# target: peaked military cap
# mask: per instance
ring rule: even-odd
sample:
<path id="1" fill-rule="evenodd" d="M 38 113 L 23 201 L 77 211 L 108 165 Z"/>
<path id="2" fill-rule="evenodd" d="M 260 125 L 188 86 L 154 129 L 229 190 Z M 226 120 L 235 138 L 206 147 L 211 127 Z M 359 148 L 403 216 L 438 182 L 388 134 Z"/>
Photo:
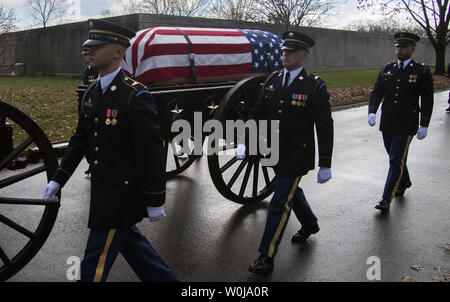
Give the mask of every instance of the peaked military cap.
<path id="1" fill-rule="evenodd" d="M 314 43 L 313 39 L 308 36 L 305 34 L 297 32 L 289 31 L 284 33 L 283 33 L 282 37 L 284 40 L 284 42 L 282 46 L 282 50 L 305 50 L 309 52 L 309 48 L 313 47 L 315 43 Z"/>
<path id="2" fill-rule="evenodd" d="M 416 41 L 417 43 L 420 39 L 420 37 L 412 33 L 404 32 L 394 33 L 395 45 L 397 46 L 401 46 L 401 45 L 405 46 L 410 45 L 416 46 Z"/>
<path id="3" fill-rule="evenodd" d="M 89 31 L 88 40 L 84 41 L 83 47 L 87 47 L 109 43 L 117 43 L 126 47 L 130 47 L 130 40 L 135 36 L 135 32 L 125 27 L 103 20 L 89 19 L 88 21 Z"/>

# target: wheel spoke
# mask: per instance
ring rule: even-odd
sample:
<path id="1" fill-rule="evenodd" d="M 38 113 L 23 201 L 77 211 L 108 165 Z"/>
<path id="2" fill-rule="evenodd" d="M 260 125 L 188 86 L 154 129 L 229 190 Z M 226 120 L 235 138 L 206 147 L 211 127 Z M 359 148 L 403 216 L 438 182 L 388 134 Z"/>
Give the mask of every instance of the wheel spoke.
<path id="1" fill-rule="evenodd" d="M 239 160 L 235 157 L 234 157 L 222 167 L 220 168 L 220 172 L 223 173 L 235 163 Z"/>
<path id="2" fill-rule="evenodd" d="M 3 262 L 5 265 L 9 265 L 10 261 L 10 260 L 2 248 L 0 246 L 0 258 Z"/>
<path id="3" fill-rule="evenodd" d="M 270 179 L 268 173 L 267 167 L 263 166 L 261 166 L 263 171 L 264 178 L 266 183 L 266 186 L 269 186 L 270 184 Z"/>
<path id="4" fill-rule="evenodd" d="M 13 176 L 0 181 L 0 189 L 30 177 L 43 172 L 46 171 L 46 166 L 44 165 L 42 166 L 41 166 L 23 173 L 16 175 Z"/>
<path id="5" fill-rule="evenodd" d="M 0 170 L 4 169 L 7 165 L 10 162 L 21 153 L 30 145 L 34 142 L 34 139 L 30 137 L 23 142 L 16 148 L 5 158 L 0 162 Z"/>
<path id="6" fill-rule="evenodd" d="M 246 120 L 242 114 L 234 105 L 233 103 L 232 107 L 238 114 L 241 120 L 242 119 L 243 121 L 247 121 Z"/>
<path id="7" fill-rule="evenodd" d="M 36 235 L 32 232 L 23 227 L 6 217 L 0 214 L 0 222 L 4 223 L 5 224 L 11 228 L 30 238 L 34 238 L 35 236 Z"/>
<path id="8" fill-rule="evenodd" d="M 254 170 L 253 181 L 253 185 L 252 196 L 255 197 L 257 196 L 258 190 L 258 185 L 259 167 L 259 161 L 260 160 L 256 159 L 254 161 Z"/>
<path id="9" fill-rule="evenodd" d="M 24 205 L 41 206 L 45 206 L 54 204 L 58 204 L 55 202 L 49 201 L 45 201 L 41 199 L 24 199 L 14 198 L 4 197 L 0 197 L 0 204 L 20 205 Z"/>
<path id="10" fill-rule="evenodd" d="M 224 151 L 238 148 L 235 146 L 237 145 L 231 144 L 226 144 L 221 146 L 217 149 L 220 149 L 217 151 L 221 152 L 219 151 Z"/>
<path id="11" fill-rule="evenodd" d="M 241 163 L 235 172 L 227 185 L 227 188 L 231 190 L 231 188 L 239 176 L 245 166 L 249 160 L 249 159 L 247 156 Z"/>
<path id="12" fill-rule="evenodd" d="M 242 182 L 240 190 L 239 195 L 241 198 L 244 194 L 247 186 L 250 174 L 253 164 L 253 158 L 252 160 L 248 160 L 250 161 L 248 162 L 246 172 L 245 171 L 243 182 Z"/>

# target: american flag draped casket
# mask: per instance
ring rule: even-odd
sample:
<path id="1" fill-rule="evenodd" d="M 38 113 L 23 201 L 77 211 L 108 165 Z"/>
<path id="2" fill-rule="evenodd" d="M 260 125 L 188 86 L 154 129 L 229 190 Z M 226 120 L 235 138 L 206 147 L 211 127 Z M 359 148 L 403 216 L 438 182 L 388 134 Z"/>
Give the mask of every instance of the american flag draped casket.
<path id="1" fill-rule="evenodd" d="M 122 66 L 127 74 L 134 77 L 139 81 L 147 85 L 169 85 L 185 83 L 201 83 L 239 80 L 252 73 L 266 73 L 282 68 L 281 55 L 281 45 L 283 41 L 281 37 L 269 32 L 257 30 L 206 28 L 167 27 L 154 27 L 139 31 L 131 41 L 131 46 L 127 50 Z"/>

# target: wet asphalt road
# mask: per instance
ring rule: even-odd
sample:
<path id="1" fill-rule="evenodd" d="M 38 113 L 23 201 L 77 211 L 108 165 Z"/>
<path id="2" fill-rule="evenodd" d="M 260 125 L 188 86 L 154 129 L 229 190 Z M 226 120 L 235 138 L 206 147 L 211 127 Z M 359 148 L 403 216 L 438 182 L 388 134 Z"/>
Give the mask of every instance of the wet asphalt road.
<path id="1" fill-rule="evenodd" d="M 367 123 L 367 105 L 334 112 L 335 130 L 335 142 L 332 168 L 333 178 L 326 184 L 316 184 L 316 170 L 309 173 L 300 183 L 311 206 L 319 220 L 321 231 L 309 239 L 306 244 L 292 245 L 289 238 L 301 227 L 293 214 L 290 218 L 276 258 L 274 270 L 264 277 L 254 275 L 246 270 L 258 255 L 257 251 L 264 227 L 270 197 L 259 203 L 243 206 L 227 200 L 218 193 L 210 179 L 206 155 L 197 161 L 186 172 L 167 182 L 166 219 L 153 223 L 145 220 L 137 225 L 181 281 L 367 281 L 368 257 L 375 256 L 380 258 L 381 281 L 401 281 L 403 277 L 410 276 L 416 281 L 432 281 L 433 275 L 438 278 L 444 276 L 437 268 L 450 270 L 450 255 L 441 248 L 450 242 L 450 114 L 444 112 L 447 105 L 448 91 L 435 93 L 435 105 L 428 136 L 424 141 L 413 139 L 408 158 L 408 165 L 413 185 L 402 198 L 394 198 L 389 215 L 382 215 L 374 207 L 381 197 L 388 168 L 388 159 L 378 127 L 369 127 Z M 87 224 L 89 200 L 90 180 L 83 175 L 87 167 L 84 160 L 63 190 L 62 204 L 53 230 L 42 249 L 26 267 L 13 277 L 10 281 L 66 281 L 67 259 L 72 256 L 83 257 L 88 234 Z M 39 198 L 46 183 L 42 174 L 0 191 L 0 195 Z M 31 227 L 40 214 L 40 208 L 2 205 L 0 212 Z M 1 224 L 0 229 L 0 245 L 10 253 L 24 245 L 25 240 L 18 234 Z M 111 271 L 108 281 L 139 281 L 120 254 Z M 423 267 L 420 271 L 411 269 L 411 264 Z"/>

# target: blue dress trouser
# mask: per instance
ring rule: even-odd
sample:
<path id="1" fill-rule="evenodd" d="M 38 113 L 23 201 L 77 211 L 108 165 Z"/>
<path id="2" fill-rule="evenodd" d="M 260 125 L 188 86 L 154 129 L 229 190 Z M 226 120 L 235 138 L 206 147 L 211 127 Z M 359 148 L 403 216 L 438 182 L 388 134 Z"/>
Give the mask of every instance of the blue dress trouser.
<path id="1" fill-rule="evenodd" d="M 298 185 L 301 178 L 300 176 L 298 177 L 282 177 L 278 178 L 275 187 L 275 191 L 270 203 L 264 232 L 262 240 L 259 249 L 260 254 L 269 256 L 270 257 L 275 257 L 290 215 L 292 209 L 303 228 L 313 228 L 317 222 L 317 218 L 312 211 L 306 199 L 302 189 Z"/>
<path id="2" fill-rule="evenodd" d="M 134 224 L 133 226 L 108 230 L 101 230 L 91 229 L 86 248 L 84 258 L 81 263 L 81 281 L 90 282 L 103 282 L 105 281 L 118 254 L 120 252 L 141 281 L 152 282 L 170 282 L 175 281 L 175 276 L 173 272 L 164 262 Z"/>
<path id="3" fill-rule="evenodd" d="M 404 187 L 410 182 L 410 178 L 406 163 L 409 147 L 413 137 L 412 135 L 396 136 L 391 135 L 387 133 L 383 132 L 383 139 L 386 150 L 389 155 L 389 169 L 384 189 L 383 195 L 383 199 L 390 201 L 392 200 L 398 187 Z"/>

